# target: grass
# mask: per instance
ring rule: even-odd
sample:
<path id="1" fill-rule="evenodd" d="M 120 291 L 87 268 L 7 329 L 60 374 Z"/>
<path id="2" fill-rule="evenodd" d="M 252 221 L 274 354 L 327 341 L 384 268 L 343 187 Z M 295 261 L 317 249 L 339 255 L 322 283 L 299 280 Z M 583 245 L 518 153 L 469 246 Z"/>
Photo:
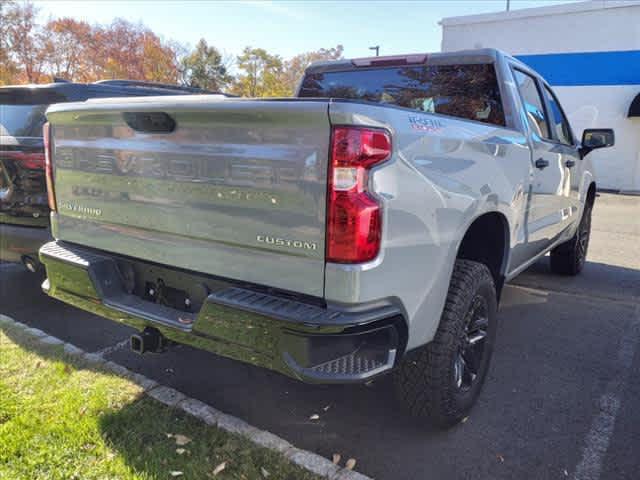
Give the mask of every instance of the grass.
<path id="1" fill-rule="evenodd" d="M 0 479 L 14 480 L 99 479 L 263 479 L 311 480 L 317 477 L 295 466 L 278 454 L 256 446 L 245 439 L 211 427 L 180 411 L 168 407 L 144 395 L 137 385 L 65 354 L 59 346 L 44 346 L 15 327 L 4 327 L 0 331 Z M 217 473 L 213 473 L 224 461 L 227 467 Z M 184 445 L 177 445 L 177 439 L 189 442 Z"/>

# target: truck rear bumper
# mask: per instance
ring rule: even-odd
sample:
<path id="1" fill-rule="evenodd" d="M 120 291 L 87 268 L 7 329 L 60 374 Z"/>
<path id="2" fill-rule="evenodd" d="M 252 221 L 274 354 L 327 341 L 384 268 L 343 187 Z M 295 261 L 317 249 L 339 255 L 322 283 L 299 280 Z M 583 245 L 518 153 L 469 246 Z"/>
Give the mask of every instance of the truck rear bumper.
<path id="1" fill-rule="evenodd" d="M 57 241 L 48 243 L 40 249 L 40 258 L 48 273 L 42 289 L 51 296 L 78 307 L 139 329 L 155 328 L 167 339 L 266 368 L 312 383 L 340 383 L 363 382 L 392 369 L 406 343 L 403 318 L 397 308 L 391 305 L 347 309 L 327 306 L 311 299 L 273 292 L 258 286 L 242 285 L 227 279 L 208 277 Z M 149 275 L 159 279 L 150 288 Z M 155 292 L 159 284 L 165 293 Z"/>
<path id="2" fill-rule="evenodd" d="M 22 262 L 25 256 L 37 261 L 39 248 L 51 240 L 51 233 L 49 228 L 35 227 L 0 223 L 0 259 L 9 262 Z"/>

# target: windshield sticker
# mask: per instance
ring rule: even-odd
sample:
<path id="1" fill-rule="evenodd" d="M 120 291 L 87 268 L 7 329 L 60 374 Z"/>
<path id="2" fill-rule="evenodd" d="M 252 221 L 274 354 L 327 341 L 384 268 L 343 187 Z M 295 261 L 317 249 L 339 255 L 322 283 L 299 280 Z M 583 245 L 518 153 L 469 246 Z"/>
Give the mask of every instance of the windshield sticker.
<path id="1" fill-rule="evenodd" d="M 445 127 L 444 123 L 440 120 L 431 118 L 413 115 L 409 115 L 409 122 L 412 129 L 422 131 L 430 132 L 434 132 L 440 130 Z"/>

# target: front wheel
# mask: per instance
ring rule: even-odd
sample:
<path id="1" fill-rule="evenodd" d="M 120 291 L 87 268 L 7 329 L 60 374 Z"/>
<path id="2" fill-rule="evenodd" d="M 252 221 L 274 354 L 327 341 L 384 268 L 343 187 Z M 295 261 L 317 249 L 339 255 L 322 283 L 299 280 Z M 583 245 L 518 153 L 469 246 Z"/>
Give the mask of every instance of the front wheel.
<path id="1" fill-rule="evenodd" d="M 426 419 L 438 427 L 444 428 L 452 426 L 467 416 L 478 397 L 488 370 L 496 332 L 497 301 L 494 280 L 489 270 L 484 264 L 467 260 L 457 260 L 454 269 L 445 306 L 436 335 L 431 343 L 408 353 L 395 373 L 396 390 L 402 403 L 412 415 Z"/>
<path id="2" fill-rule="evenodd" d="M 550 253 L 550 262 L 551 270 L 557 274 L 575 276 L 581 272 L 586 261 L 590 237 L 592 212 L 593 204 L 588 201 L 584 206 L 582 218 L 574 236 L 569 240 L 553 249 Z"/>

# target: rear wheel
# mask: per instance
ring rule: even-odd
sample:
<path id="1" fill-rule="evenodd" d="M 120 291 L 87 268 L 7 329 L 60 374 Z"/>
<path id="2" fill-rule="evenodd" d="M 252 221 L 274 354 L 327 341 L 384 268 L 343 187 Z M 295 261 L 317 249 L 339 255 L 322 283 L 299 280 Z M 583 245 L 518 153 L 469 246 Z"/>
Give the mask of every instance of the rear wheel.
<path id="1" fill-rule="evenodd" d="M 582 270 L 586 261 L 590 237 L 592 212 L 593 204 L 588 200 L 584 207 L 582 218 L 574 236 L 569 240 L 553 249 L 550 254 L 550 263 L 551 269 L 554 273 L 573 276 L 579 274 Z"/>
<path id="2" fill-rule="evenodd" d="M 454 425 L 467 416 L 478 397 L 488 369 L 495 339 L 497 304 L 495 287 L 492 275 L 484 264 L 467 260 L 457 260 L 455 266 L 445 306 L 437 332 L 432 342 L 407 354 L 395 375 L 396 389 L 402 403 L 412 415 L 425 418 L 437 426 L 445 428 Z"/>

